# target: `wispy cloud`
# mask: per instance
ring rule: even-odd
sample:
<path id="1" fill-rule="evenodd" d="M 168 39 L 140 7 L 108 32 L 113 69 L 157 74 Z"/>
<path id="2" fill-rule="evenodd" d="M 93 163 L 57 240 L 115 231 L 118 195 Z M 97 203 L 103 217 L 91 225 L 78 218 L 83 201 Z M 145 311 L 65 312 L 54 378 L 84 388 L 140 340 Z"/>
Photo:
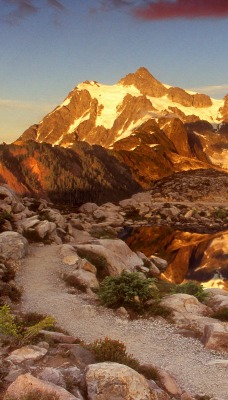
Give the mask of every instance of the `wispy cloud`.
<path id="1" fill-rule="evenodd" d="M 114 9 L 121 9 L 129 12 L 137 18 L 144 20 L 153 20 L 176 19 L 174 18 L 183 19 L 210 18 L 228 18 L 228 0 L 97 0 L 100 6 L 100 10 L 107 11 Z"/>
<path id="2" fill-rule="evenodd" d="M 50 9 L 55 10 L 55 12 L 61 12 L 65 10 L 65 8 L 61 1 L 57 0 L 39 0 L 39 3 L 35 0 L 0 0 L 0 4 L 1 10 L 2 15 L 0 17 L 0 21 L 8 23 L 12 25 L 19 23 L 21 21 L 26 19 L 39 13 L 44 6 Z"/>
<path id="3" fill-rule="evenodd" d="M 223 98 L 226 93 L 227 95 L 228 91 L 228 84 L 224 84 L 220 85 L 212 85 L 196 87 L 192 87 L 185 90 L 195 91 L 193 92 L 195 92 L 207 94 L 212 97 L 219 98 Z"/>

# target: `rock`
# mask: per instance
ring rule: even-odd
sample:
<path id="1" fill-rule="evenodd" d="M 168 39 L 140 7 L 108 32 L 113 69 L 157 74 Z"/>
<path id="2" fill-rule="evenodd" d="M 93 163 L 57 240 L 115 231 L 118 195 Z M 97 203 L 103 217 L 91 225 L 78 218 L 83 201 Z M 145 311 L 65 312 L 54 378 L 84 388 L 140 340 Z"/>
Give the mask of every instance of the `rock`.
<path id="1" fill-rule="evenodd" d="M 156 266 L 161 272 L 164 272 L 166 269 L 168 265 L 168 262 L 167 261 L 156 256 L 152 255 L 150 258 Z"/>
<path id="2" fill-rule="evenodd" d="M 88 397 L 89 400 L 106 400 L 110 399 L 127 400 L 151 400 L 154 398 L 152 394 L 147 380 L 141 375 L 127 366 L 121 364 L 108 362 L 89 365 L 86 374 L 86 381 Z"/>
<path id="3" fill-rule="evenodd" d="M 163 369 L 157 368 L 157 369 L 163 389 L 165 389 L 170 395 L 175 396 L 180 396 L 182 392 L 182 391 L 178 384 L 177 383 L 175 378 L 170 374 L 164 370 Z"/>
<path id="4" fill-rule="evenodd" d="M 66 265 L 75 265 L 79 259 L 78 255 L 76 253 L 71 255 L 65 256 L 62 260 L 62 262 Z"/>
<path id="5" fill-rule="evenodd" d="M 207 305 L 213 309 L 215 311 L 219 311 L 223 309 L 228 309 L 228 291 L 226 296 L 226 294 L 224 295 L 220 294 L 214 295 L 210 297 L 208 303 L 207 301 Z"/>
<path id="6" fill-rule="evenodd" d="M 93 241 L 89 244 L 76 245 L 77 250 L 80 257 L 85 257 L 86 259 L 86 254 L 95 256 L 97 260 L 97 265 L 94 261 L 94 264 L 99 272 L 99 256 L 100 258 L 100 262 L 102 262 L 102 268 L 106 269 L 108 274 L 112 276 L 121 274 L 121 272 L 125 270 L 130 272 L 135 270 L 137 266 L 143 266 L 143 261 L 133 252 L 130 249 L 122 240 L 118 239 L 101 239 L 99 240 Z"/>
<path id="7" fill-rule="evenodd" d="M 169 295 L 162 299 L 161 304 L 162 305 L 167 307 L 173 311 L 173 317 L 176 322 L 178 322 L 178 320 L 191 318 L 192 315 L 196 315 L 203 316 L 207 314 L 209 310 L 208 307 L 198 301 L 197 298 L 191 295 L 178 293 L 177 294 Z"/>
<path id="8" fill-rule="evenodd" d="M 11 188 L 7 185 L 5 184 L 0 186 L 0 198 L 1 200 L 5 200 L 7 197 L 10 201 L 11 204 L 14 200 L 14 202 L 16 201 L 17 203 L 18 199 L 14 191 L 10 189 Z"/>
<path id="9" fill-rule="evenodd" d="M 188 219 L 192 217 L 194 213 L 194 210 L 189 210 L 185 213 L 184 218 L 187 219 Z"/>
<path id="10" fill-rule="evenodd" d="M 116 314 L 121 317 L 125 318 L 129 318 L 129 315 L 127 310 L 123 307 L 120 307 L 116 309 Z"/>
<path id="11" fill-rule="evenodd" d="M 54 222 L 56 225 L 57 226 L 63 229 L 65 229 L 66 223 L 65 224 L 65 219 L 58 210 L 53 209 L 49 208 L 47 209 L 43 209 L 42 212 L 42 214 L 46 217 L 44 218 L 50 222 Z"/>
<path id="12" fill-rule="evenodd" d="M 26 373 L 28 374 L 21 375 L 9 386 L 4 397 L 4 400 L 7 400 L 7 398 L 22 398 L 28 394 L 28 393 L 35 392 L 39 391 L 44 394 L 46 393 L 58 396 L 59 400 L 82 400 L 79 398 L 77 398 L 70 393 L 64 389 L 52 383 L 44 381 L 34 377 L 30 373 Z"/>
<path id="13" fill-rule="evenodd" d="M 79 208 L 79 212 L 88 214 L 92 214 L 99 206 L 95 203 L 89 203 L 89 202 L 84 204 Z"/>
<path id="14" fill-rule="evenodd" d="M 95 357 L 92 352 L 84 348 L 78 344 L 74 344 L 70 345 L 62 345 L 69 350 L 70 356 L 78 368 L 82 369 L 86 367 L 87 365 L 96 363 L 96 361 Z"/>
<path id="15" fill-rule="evenodd" d="M 55 332 L 51 331 L 41 330 L 40 333 L 41 334 L 46 338 L 51 338 L 54 342 L 61 343 L 73 343 L 75 342 L 75 338 L 69 335 L 65 335 L 65 334 L 59 332 Z"/>
<path id="16" fill-rule="evenodd" d="M 24 232 L 28 231 L 29 229 L 34 227 L 35 226 L 40 223 L 40 221 L 38 217 L 38 215 L 34 215 L 28 218 L 23 219 L 19 221 L 18 220 L 17 226 L 21 228 L 23 231 Z"/>
<path id="17" fill-rule="evenodd" d="M 228 323 L 212 323 L 214 324 L 209 324 L 205 326 L 204 333 L 202 340 L 203 343 L 206 348 L 221 351 L 228 351 Z"/>
<path id="18" fill-rule="evenodd" d="M 46 221 L 39 222 L 39 223 L 35 228 L 35 232 L 37 233 L 38 237 L 42 239 L 49 235 L 51 235 L 56 228 L 56 224 L 54 222 L 50 222 L 45 220 Z"/>
<path id="19" fill-rule="evenodd" d="M 18 260 L 22 258 L 27 254 L 28 250 L 28 241 L 20 234 L 16 232 L 7 231 L 0 234 L 0 252 L 2 257 L 6 260 L 10 259 L 13 260 Z"/>
<path id="20" fill-rule="evenodd" d="M 98 289 L 99 287 L 99 283 L 94 273 L 81 269 L 77 269 L 73 271 L 65 272 L 63 275 L 63 279 L 70 285 L 77 287 L 82 290 L 84 290 L 88 288 L 93 289 Z"/>
<path id="21" fill-rule="evenodd" d="M 63 375 L 59 369 L 50 367 L 46 367 L 42 369 L 42 370 L 38 375 L 37 377 L 42 380 L 50 382 L 58 386 L 64 387 L 64 388 L 66 387 L 65 384 L 64 380 Z"/>
<path id="22" fill-rule="evenodd" d="M 47 353 L 47 349 L 32 345 L 28 345 L 13 351 L 7 358 L 7 361 L 9 361 L 15 364 L 19 364 L 29 360 L 30 361 L 35 361 L 39 360 L 44 357 Z"/>
<path id="23" fill-rule="evenodd" d="M 25 210 L 25 206 L 20 202 L 15 202 L 12 207 L 13 214 L 14 213 L 16 214 L 22 212 Z"/>
<path id="24" fill-rule="evenodd" d="M 61 372 L 64 377 L 65 381 L 70 381 L 73 385 L 77 386 L 81 384 L 83 377 L 83 375 L 80 369 L 75 366 L 73 366 L 71 367 L 63 368 L 62 367 Z"/>

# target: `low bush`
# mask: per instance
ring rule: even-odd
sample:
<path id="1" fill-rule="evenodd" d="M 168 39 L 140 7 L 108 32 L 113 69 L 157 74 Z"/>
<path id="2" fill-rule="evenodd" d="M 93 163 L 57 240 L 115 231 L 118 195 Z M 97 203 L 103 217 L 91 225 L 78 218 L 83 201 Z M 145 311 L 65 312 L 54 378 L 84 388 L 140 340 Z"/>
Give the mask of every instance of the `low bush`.
<path id="1" fill-rule="evenodd" d="M 194 296 L 201 302 L 205 301 L 208 297 L 208 293 L 204 291 L 203 286 L 192 281 L 190 281 L 183 284 L 177 285 L 173 288 L 172 293 L 172 294 L 181 293 L 192 295 Z"/>
<path id="2" fill-rule="evenodd" d="M 126 365 L 131 368 L 135 369 L 139 368 L 139 362 L 131 355 L 126 352 L 126 345 L 118 340 L 114 340 L 106 337 L 105 339 L 99 339 L 88 345 L 87 348 L 93 352 L 97 361 L 99 362 L 103 362 L 107 361 L 114 362 Z"/>
<path id="3" fill-rule="evenodd" d="M 95 354 L 96 361 L 101 362 L 109 361 L 118 363 L 123 364 L 135 370 L 139 373 L 143 375 L 148 379 L 152 379 L 158 381 L 159 379 L 159 375 L 157 371 L 153 366 L 149 365 L 140 365 L 139 361 L 132 356 L 127 353 L 125 344 L 118 340 L 114 340 L 107 337 L 104 339 L 100 339 L 95 341 L 86 347 Z"/>
<path id="4" fill-rule="evenodd" d="M 19 322 L 16 318 L 11 312 L 9 305 L 3 305 L 0 309 L 0 333 L 7 337 L 9 337 L 13 339 L 20 344 L 24 344 L 28 343 L 38 335 L 40 331 L 54 325 L 55 321 L 51 316 L 47 316 L 33 325 L 27 326 L 24 325 L 23 322 Z"/>
<path id="5" fill-rule="evenodd" d="M 138 310 L 142 310 L 145 306 L 145 302 L 150 299 L 158 299 L 158 290 L 155 284 L 156 280 L 153 278 L 148 279 L 144 277 L 139 273 L 129 273 L 125 271 L 119 276 L 106 277 L 102 283 L 98 293 L 99 298 L 103 304 L 109 307 L 116 308 L 121 306 L 125 306 L 134 309 Z"/>
<path id="6" fill-rule="evenodd" d="M 215 312 L 211 315 L 209 316 L 212 318 L 218 319 L 222 321 L 228 322 L 228 308 L 224 308 L 222 309 L 218 310 L 220 311 Z"/>

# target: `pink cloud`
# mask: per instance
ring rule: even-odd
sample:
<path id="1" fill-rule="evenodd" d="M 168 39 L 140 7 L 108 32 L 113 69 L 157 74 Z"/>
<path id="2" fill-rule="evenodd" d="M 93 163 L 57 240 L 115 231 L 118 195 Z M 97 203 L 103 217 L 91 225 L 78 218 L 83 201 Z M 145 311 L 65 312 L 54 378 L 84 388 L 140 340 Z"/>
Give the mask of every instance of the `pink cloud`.
<path id="1" fill-rule="evenodd" d="M 178 0 L 174 1 L 166 0 L 158 0 L 154 2 L 150 1 L 143 5 L 133 8 L 132 13 L 138 18 L 145 20 L 158 20 L 180 18 L 194 19 L 195 18 L 224 18 L 228 17 L 228 0 Z"/>

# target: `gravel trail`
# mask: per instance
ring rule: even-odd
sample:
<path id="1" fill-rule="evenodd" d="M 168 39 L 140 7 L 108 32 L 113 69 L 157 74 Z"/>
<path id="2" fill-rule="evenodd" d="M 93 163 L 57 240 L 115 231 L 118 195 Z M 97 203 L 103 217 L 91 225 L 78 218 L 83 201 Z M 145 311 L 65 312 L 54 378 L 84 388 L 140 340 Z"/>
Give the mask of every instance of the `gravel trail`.
<path id="1" fill-rule="evenodd" d="M 130 321 L 119 318 L 111 311 L 99 306 L 91 306 L 84 295 L 77 296 L 68 293 L 64 283 L 60 278 L 60 272 L 63 268 L 59 255 L 59 248 L 56 244 L 40 247 L 33 244 L 30 248 L 30 253 L 25 259 L 17 274 L 16 281 L 23 289 L 22 304 L 22 311 L 31 311 L 51 315 L 55 318 L 59 326 L 65 329 L 71 334 L 88 342 L 103 337 L 108 337 L 121 340 L 126 344 L 128 352 L 132 354 L 142 362 L 147 363 L 152 363 L 163 368 L 175 376 L 182 389 L 188 390 L 193 394 L 206 394 L 217 400 L 228 400 L 228 355 L 218 353 L 206 350 L 198 340 L 181 336 L 175 327 L 160 320 L 150 321 L 139 320 L 135 321 Z"/>

